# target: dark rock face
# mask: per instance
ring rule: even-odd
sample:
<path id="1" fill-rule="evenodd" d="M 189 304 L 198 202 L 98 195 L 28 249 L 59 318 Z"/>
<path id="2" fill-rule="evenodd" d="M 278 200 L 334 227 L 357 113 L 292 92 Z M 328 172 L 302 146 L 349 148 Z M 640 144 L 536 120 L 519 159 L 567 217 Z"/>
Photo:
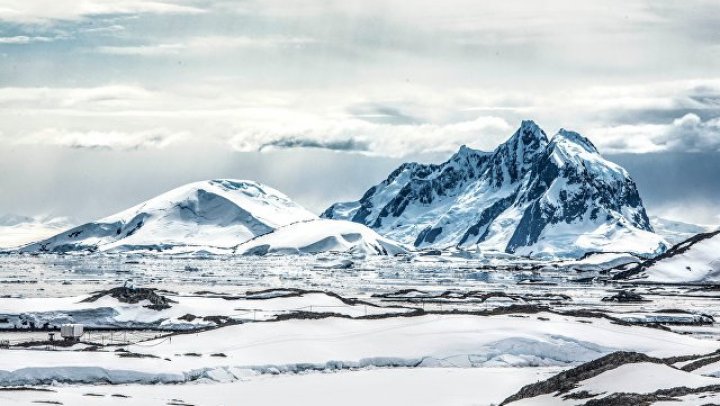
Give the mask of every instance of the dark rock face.
<path id="1" fill-rule="evenodd" d="M 437 199 L 446 196 L 450 196 L 462 185 L 476 178 L 487 164 L 489 157 L 488 153 L 472 150 L 464 146 L 450 160 L 441 165 L 424 165 L 416 163 L 406 163 L 391 173 L 387 180 L 368 190 L 360 200 L 360 207 L 351 219 L 352 221 L 368 225 L 375 228 L 381 227 L 385 218 L 400 216 L 410 204 L 418 203 L 429 207 Z M 382 207 L 379 213 L 374 219 L 370 217 L 375 206 L 373 197 L 378 193 L 382 192 L 401 177 L 411 179 L 393 196 Z M 322 216 L 329 218 L 337 218 L 331 206 Z"/>
<path id="2" fill-rule="evenodd" d="M 615 230 L 635 230 L 653 232 L 635 184 L 624 169 L 603 159 L 588 139 L 574 132 L 562 130 L 550 140 L 542 129 L 531 121 L 523 121 L 520 128 L 505 142 L 492 152 L 477 151 L 464 146 L 446 162 L 438 165 L 407 163 L 400 166 L 384 181 L 368 190 L 358 202 L 334 204 L 324 212 L 322 217 L 346 219 L 364 224 L 391 238 L 420 247 L 440 247 L 494 244 L 492 249 L 513 253 L 525 247 L 531 247 L 543 240 L 552 244 L 552 226 L 591 224 L 596 226 L 607 225 L 609 235 Z M 664 246 L 657 246 L 652 253 L 664 250 Z"/>
<path id="3" fill-rule="evenodd" d="M 695 361 L 688 365 L 702 363 L 707 359 L 717 359 L 717 353 L 665 358 L 655 358 L 642 353 L 620 351 L 611 353 L 605 356 L 560 373 L 543 381 L 527 385 L 514 394 L 504 400 L 500 405 L 507 405 L 524 399 L 526 403 L 530 404 L 533 398 L 545 395 L 560 397 L 564 400 L 588 400 L 582 404 L 586 406 L 597 406 L 652 405 L 662 401 L 666 402 L 681 401 L 683 396 L 696 395 L 700 398 L 720 392 L 720 385 L 710 385 L 690 388 L 683 386 L 659 389 L 649 393 L 617 392 L 612 391 L 599 393 L 594 393 L 581 389 L 584 382 L 603 373 L 631 363 L 649 363 L 662 364 L 672 368 L 674 363 L 685 361 Z"/>
<path id="4" fill-rule="evenodd" d="M 110 296 L 123 303 L 136 304 L 144 300 L 148 300 L 151 304 L 146 307 L 156 310 L 160 310 L 170 308 L 173 301 L 164 296 L 158 294 L 155 289 L 147 288 L 117 287 L 108 290 L 99 292 L 83 301 L 86 302 L 94 302 L 104 296 Z"/>
<path id="5" fill-rule="evenodd" d="M 563 138 L 553 140 L 548 147 L 548 153 L 543 155 L 532 168 L 529 183 L 519 201 L 531 204 L 526 210 L 508 246 L 510 252 L 521 246 L 531 245 L 537 242 L 541 232 L 547 225 L 580 221 L 588 213 L 590 220 L 601 220 L 601 212 L 612 212 L 621 213 L 625 207 L 634 209 L 633 215 L 628 219 L 633 226 L 641 230 L 653 231 L 634 182 L 629 176 L 618 179 L 614 177 L 604 177 L 598 171 L 588 167 L 584 162 L 574 162 L 571 166 L 564 162 L 561 168 L 554 158 L 556 154 L 556 149 L 561 149 L 560 143 L 572 142 L 589 152 L 597 155 L 597 151 L 590 141 L 576 133 L 561 131 L 559 136 Z M 552 184 L 557 179 L 564 179 L 567 186 L 575 186 L 575 193 L 570 193 L 566 190 L 560 190 L 556 204 L 539 198 L 547 194 Z M 605 216 L 607 221 L 613 221 L 612 217 Z"/>
<path id="6" fill-rule="evenodd" d="M 419 235 L 417 239 L 414 244 L 416 246 L 420 246 L 424 242 L 430 243 L 430 244 L 434 242 L 435 238 L 442 233 L 442 228 L 425 228 Z"/>
<path id="7" fill-rule="evenodd" d="M 488 227 L 494 219 L 496 219 L 502 212 L 506 210 L 512 205 L 515 198 L 515 194 L 499 200 L 494 203 L 487 209 L 483 210 L 477 223 L 476 223 L 468 229 L 458 244 L 462 245 L 471 241 L 473 237 L 478 237 L 476 241 L 478 242 L 483 241 L 488 237 L 489 233 Z"/>
<path id="8" fill-rule="evenodd" d="M 650 300 L 647 300 L 640 295 L 636 293 L 631 291 L 627 291 L 623 290 L 612 296 L 604 297 L 603 296 L 602 301 L 607 302 L 630 303 L 635 302 L 647 302 Z"/>

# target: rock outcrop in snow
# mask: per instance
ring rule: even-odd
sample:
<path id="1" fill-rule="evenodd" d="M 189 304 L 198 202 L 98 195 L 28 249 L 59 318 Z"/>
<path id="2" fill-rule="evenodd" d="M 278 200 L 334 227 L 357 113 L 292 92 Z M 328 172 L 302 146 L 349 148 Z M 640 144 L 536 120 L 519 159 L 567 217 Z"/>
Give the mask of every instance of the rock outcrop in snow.
<path id="1" fill-rule="evenodd" d="M 658 404 L 673 401 L 680 403 L 693 398 L 705 399 L 718 391 L 717 378 L 710 376 L 704 376 L 687 367 L 697 362 L 714 357 L 716 353 L 683 357 L 657 358 L 636 352 L 618 351 L 568 370 L 563 371 L 548 379 L 527 385 L 513 395 L 504 400 L 500 405 L 516 404 L 591 405 L 643 405 Z M 672 364 L 685 364 L 680 368 Z M 711 404 L 704 400 L 703 404 Z"/>
<path id="2" fill-rule="evenodd" d="M 678 283 L 720 283 L 720 230 L 711 232 L 698 234 L 674 246 L 661 255 L 648 260 L 629 270 L 615 274 L 614 279 L 641 278 L 657 282 Z"/>
<path id="3" fill-rule="evenodd" d="M 580 256 L 586 253 L 620 251 L 649 256 L 664 252 L 668 243 L 654 233 L 634 182 L 623 168 L 604 159 L 589 140 L 575 132 L 560 130 L 551 140 L 533 121 L 523 121 L 520 128 L 505 142 L 492 152 L 477 151 L 464 146 L 447 161 L 439 165 L 403 164 L 384 181 L 368 190 L 359 201 L 334 204 L 323 213 L 323 217 L 350 220 L 367 225 L 389 238 L 421 248 L 454 246 L 535 256 Z"/>

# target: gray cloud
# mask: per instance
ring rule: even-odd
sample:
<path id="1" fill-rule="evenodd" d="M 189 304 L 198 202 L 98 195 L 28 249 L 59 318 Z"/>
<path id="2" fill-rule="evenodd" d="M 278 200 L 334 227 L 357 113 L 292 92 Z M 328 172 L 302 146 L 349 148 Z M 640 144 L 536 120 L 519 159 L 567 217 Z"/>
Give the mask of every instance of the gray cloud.
<path id="1" fill-rule="evenodd" d="M 150 148 L 163 148 L 186 136 L 184 133 L 174 133 L 166 129 L 157 129 L 134 132 L 102 131 L 71 131 L 49 128 L 23 136 L 15 141 L 19 144 L 32 145 L 52 145 L 78 149 L 136 150 Z"/>
<path id="2" fill-rule="evenodd" d="M 606 152 L 630 152 L 639 153 L 668 151 L 687 152 L 720 152 L 720 118 L 715 118 L 704 121 L 697 115 L 693 113 L 688 113 L 666 124 L 646 124 L 624 125 L 594 130 L 595 138 Z"/>
<path id="3" fill-rule="evenodd" d="M 55 41 L 64 37 L 33 36 L 21 35 L 15 35 L 17 36 L 4 37 L 0 37 L 0 44 L 21 45 L 33 43 L 45 43 Z"/>
<path id="4" fill-rule="evenodd" d="M 398 124 L 419 124 L 422 120 L 402 111 L 402 106 L 389 105 L 384 103 L 363 103 L 350 106 L 346 109 L 350 114 L 360 119 L 375 123 Z"/>
<path id="5" fill-rule="evenodd" d="M 650 214 L 705 224 L 720 224 L 720 210 L 716 204 L 720 199 L 720 177 L 713 175 L 720 173 L 720 161 L 716 153 L 704 152 L 693 153 L 681 152 L 660 152 L 645 154 L 623 154 L 607 155 L 608 159 L 625 167 L 638 185 L 641 196 Z"/>
<path id="6" fill-rule="evenodd" d="M 720 3 L 703 0 L 672 2 L 610 0 L 601 2 L 507 0 L 502 2 L 410 0 L 327 1 L 323 0 L 129 0 L 125 1 L 87 0 L 0 0 L 0 19 L 3 23 L 0 59 L 0 120 L 3 124 L 0 155 L 13 158 L 20 151 L 30 158 L 0 171 L 0 212 L 61 199 L 63 209 L 87 214 L 71 203 L 74 192 L 95 196 L 86 213 L 98 213 L 110 201 L 124 206 L 191 179 L 221 176 L 246 177 L 267 181 L 317 209 L 331 201 L 352 198 L 385 175 L 394 162 L 430 156 L 443 159 L 463 144 L 490 150 L 511 134 L 521 119 L 534 118 L 549 134 L 562 126 L 586 134 L 605 153 L 633 153 L 636 157 L 693 154 L 717 150 L 717 120 L 720 115 L 720 39 L 716 18 Z M 328 164 L 311 175 L 324 178 L 319 191 L 305 191 L 293 182 L 313 182 L 296 174 L 303 168 Z M 61 171 L 68 196 L 51 185 L 33 186 L 28 183 Z M 698 199 L 714 185 L 706 181 L 693 190 L 682 189 L 689 179 L 677 179 L 669 183 Z M 667 159 L 656 171 L 682 171 L 680 159 Z M 131 180 L 153 171 L 149 184 L 134 187 Z M 113 186 L 129 191 L 126 200 L 117 199 Z M 664 194 L 651 204 L 656 208 L 673 196 Z M 144 172 L 127 172 L 127 165 L 138 165 Z M 86 167 L 97 167 L 97 174 L 83 175 Z M 200 154 L 210 161 L 191 166 Z M 137 157 L 164 163 L 155 167 Z M 239 159 L 252 163 L 253 167 L 236 164 Z M 644 181 L 652 190 L 663 186 Z"/>
<path id="7" fill-rule="evenodd" d="M 664 146 L 664 149 L 675 151 L 702 152 L 720 152 L 720 118 L 716 118 L 704 122 L 697 114 L 689 113 L 673 121 L 671 126 L 668 126 L 664 133 L 657 136 L 652 139 L 657 144 Z"/>
<path id="8" fill-rule="evenodd" d="M 294 125 L 282 125 L 242 126 L 228 141 L 236 150 L 246 152 L 267 150 L 269 147 L 288 148 L 298 147 L 327 149 L 381 156 L 398 157 L 428 153 L 452 153 L 461 145 L 467 145 L 479 148 L 493 148 L 510 134 L 513 128 L 503 119 L 492 116 L 481 116 L 472 120 L 439 125 L 435 124 L 401 125 L 380 124 L 354 119 L 323 121 Z"/>
<path id="9" fill-rule="evenodd" d="M 89 0 L 80 1 L 68 0 L 42 0 L 26 1 L 0 0 L 0 20 L 17 23 L 30 24 L 48 24 L 56 21 L 71 20 L 76 20 L 93 16 L 146 13 L 157 14 L 196 14 L 206 11 L 200 8 L 178 2 L 169 2 L 153 0 L 131 0 L 117 1 Z"/>
<path id="10" fill-rule="evenodd" d="M 262 144 L 257 149 L 261 152 L 274 149 L 303 148 L 311 148 L 324 149 L 334 151 L 357 152 L 368 152 L 370 147 L 367 142 L 360 141 L 355 139 L 335 140 L 322 141 L 320 140 L 306 139 L 295 137 L 284 137 Z"/>

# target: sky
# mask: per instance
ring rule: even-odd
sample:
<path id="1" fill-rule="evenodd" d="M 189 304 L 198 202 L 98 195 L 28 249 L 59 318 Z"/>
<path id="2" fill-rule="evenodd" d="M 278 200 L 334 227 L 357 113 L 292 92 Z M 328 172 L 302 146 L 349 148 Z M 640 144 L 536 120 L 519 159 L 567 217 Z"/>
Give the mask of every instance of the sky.
<path id="1" fill-rule="evenodd" d="M 366 0 L 246 0 L 224 1 L 164 0 L 0 0 L 0 214 L 69 216 L 79 223 L 108 215 L 184 183 L 211 178 L 253 179 L 271 185 L 317 213 L 336 201 L 356 199 L 403 161 L 442 162 L 462 145 L 490 151 L 513 133 L 522 119 L 533 119 L 551 135 L 563 127 L 586 135 L 606 157 L 626 167 L 637 182 L 650 214 L 705 224 L 720 224 L 720 31 L 717 27 L 720 2 L 697 0 L 671 1 L 629 0 L 586 1 Z"/>

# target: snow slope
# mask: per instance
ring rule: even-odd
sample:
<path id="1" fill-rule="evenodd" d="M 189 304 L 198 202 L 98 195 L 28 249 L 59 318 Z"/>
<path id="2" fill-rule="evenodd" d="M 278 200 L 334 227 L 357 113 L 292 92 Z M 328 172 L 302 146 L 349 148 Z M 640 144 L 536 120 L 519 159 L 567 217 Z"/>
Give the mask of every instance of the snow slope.
<path id="1" fill-rule="evenodd" d="M 691 370 L 683 370 L 669 362 L 661 359 L 645 357 L 629 354 L 627 356 L 639 358 L 618 365 L 610 364 L 598 368 L 593 366 L 613 357 L 618 360 L 623 354 L 613 354 L 612 356 L 586 364 L 575 369 L 564 372 L 543 382 L 529 385 L 502 404 L 517 405 L 575 405 L 594 404 L 621 405 L 677 404 L 705 405 L 716 404 L 720 379 L 701 375 L 699 371 Z"/>
<path id="2" fill-rule="evenodd" d="M 438 367 L 559 366 L 588 361 L 617 350 L 643 351 L 655 357 L 712 352 L 718 348 L 718 343 L 655 329 L 618 325 L 604 319 L 579 319 L 547 313 L 533 315 L 472 316 L 468 315 L 433 315 L 362 320 L 339 318 L 292 320 L 234 325 L 195 334 L 185 334 L 125 346 L 129 352 L 147 355 L 142 357 L 122 357 L 114 351 L 54 351 L 17 350 L 5 351 L 0 359 L 0 385 L 23 385 L 56 382 L 79 383 L 146 383 L 159 382 L 176 383 L 197 380 L 230 381 L 240 379 L 248 374 L 267 374 L 321 370 L 341 370 L 376 366 L 389 367 Z"/>
<path id="3" fill-rule="evenodd" d="M 664 237 L 669 242 L 672 244 L 677 244 L 682 242 L 695 235 L 702 233 L 706 233 L 714 231 L 720 228 L 718 225 L 700 225 L 683 222 L 655 216 L 651 216 L 650 219 L 652 225 L 656 233 Z"/>
<path id="4" fill-rule="evenodd" d="M 590 141 L 575 132 L 560 130 L 550 141 L 543 130 L 531 121 L 523 121 L 520 128 L 504 143 L 491 152 L 477 151 L 464 146 L 447 161 L 439 165 L 403 164 L 384 181 L 368 190 L 359 201 L 334 204 L 323 213 L 322 217 L 349 220 L 367 225 L 389 238 L 418 247 L 443 247 L 456 246 L 542 257 L 579 257 L 586 253 L 621 251 L 646 256 L 652 256 L 664 251 L 668 244 L 653 231 L 634 182 L 623 168 L 604 159 Z"/>
<path id="5" fill-rule="evenodd" d="M 28 252 L 109 251 L 117 251 L 139 249 L 163 249 L 174 246 L 198 246 L 231 247 L 285 225 L 300 221 L 315 219 L 315 215 L 295 203 L 279 191 L 252 181 L 223 179 L 191 183 L 177 188 L 124 211 L 97 221 L 82 225 L 43 241 L 26 246 L 21 250 Z"/>
<path id="6" fill-rule="evenodd" d="M 71 223 L 67 218 L 57 217 L 33 217 L 13 215 L 4 215 L 0 217 L 0 248 L 6 248 L 6 249 L 18 247 L 49 237 L 72 227 Z"/>
<path id="7" fill-rule="evenodd" d="M 700 234 L 673 247 L 664 254 L 659 256 L 640 265 L 637 269 L 633 270 L 629 276 L 637 277 L 658 282 L 672 282 L 676 283 L 691 282 L 716 283 L 720 281 L 720 230 L 710 233 Z"/>
<path id="8" fill-rule="evenodd" d="M 175 385 L 170 388 L 164 385 L 108 385 L 54 386 L 52 392 L 23 391 L 0 392 L 0 404 L 7 406 L 37 406 L 41 402 L 69 405 L 104 406 L 165 406 L 172 404 L 215 406 L 237 405 L 240 398 L 244 405 L 294 405 L 337 406 L 340 402 L 344 406 L 393 406 L 402 405 L 425 406 L 460 406 L 497 404 L 521 386 L 548 377 L 556 372 L 558 368 L 497 368 L 465 369 L 447 368 L 415 369 L 388 369 L 367 369 L 329 373 L 288 374 L 275 376 L 261 375 L 249 375 L 240 381 L 191 385 Z"/>
<path id="9" fill-rule="evenodd" d="M 22 247 L 20 252 L 121 252 L 156 251 L 168 254 L 185 254 L 195 252 L 206 252 L 216 254 L 230 254 L 235 252 L 259 254 L 272 253 L 315 253 L 332 251 L 390 255 L 407 251 L 401 245 L 379 235 L 364 225 L 342 221 L 320 219 L 276 190 L 252 181 L 220 179 L 193 183 L 177 188 L 117 214 L 72 229 L 45 240 Z"/>
<path id="10" fill-rule="evenodd" d="M 317 219 L 310 221 L 300 222 L 279 228 L 272 232 L 261 236 L 238 246 L 236 251 L 246 255 L 264 255 L 268 253 L 285 254 L 312 254 L 329 251 L 390 255 L 408 251 L 400 244 L 381 236 L 371 229 L 361 224 L 340 220 Z"/>
<path id="11" fill-rule="evenodd" d="M 615 392 L 640 393 L 650 393 L 659 389 L 683 386 L 688 387 L 700 387 L 709 385 L 720 384 L 720 381 L 714 378 L 699 376 L 675 369 L 667 365 L 643 362 L 622 365 L 605 373 L 587 380 L 583 383 L 583 388 L 591 393 Z"/>

